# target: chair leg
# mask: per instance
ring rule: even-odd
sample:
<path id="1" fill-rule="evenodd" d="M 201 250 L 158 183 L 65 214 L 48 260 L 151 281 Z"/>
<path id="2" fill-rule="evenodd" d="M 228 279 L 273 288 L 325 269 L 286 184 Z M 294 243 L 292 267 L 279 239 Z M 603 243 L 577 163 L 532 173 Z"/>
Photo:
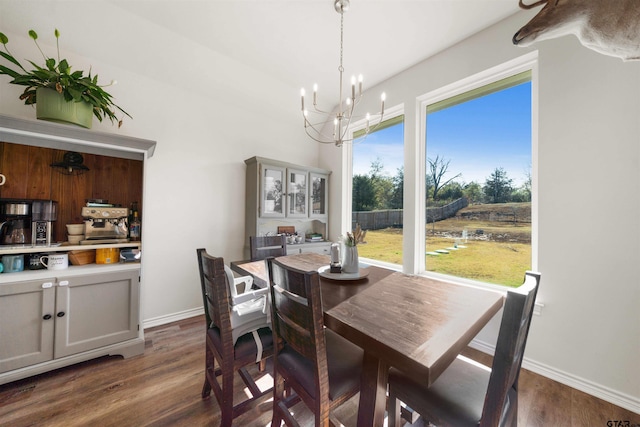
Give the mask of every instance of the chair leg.
<path id="1" fill-rule="evenodd" d="M 209 371 L 213 372 L 214 364 L 213 356 L 208 348 L 205 353 L 205 378 L 203 387 L 201 395 L 203 399 L 209 397 L 212 389 L 207 376 L 208 376 Z"/>
<path id="2" fill-rule="evenodd" d="M 208 381 L 205 373 L 205 377 L 204 384 L 203 386 L 201 395 L 203 399 L 208 397 L 209 395 L 210 397 L 211 390 L 211 386 Z"/>
<path id="3" fill-rule="evenodd" d="M 271 425 L 273 427 L 277 427 L 281 426 L 282 421 L 282 417 L 281 410 L 282 412 L 281 402 L 283 401 L 285 388 L 283 379 L 281 376 L 274 372 L 274 388 L 273 409 L 273 413 Z"/>
<path id="4" fill-rule="evenodd" d="M 234 375 L 233 366 L 222 366 L 222 392 L 221 413 L 221 427 L 231 427 L 234 416 L 233 411 L 233 389 Z"/>
<path id="5" fill-rule="evenodd" d="M 400 406 L 400 402 L 395 394 L 390 387 L 389 391 L 388 404 L 388 427 L 400 427 L 401 425 L 400 416 L 401 410 Z"/>

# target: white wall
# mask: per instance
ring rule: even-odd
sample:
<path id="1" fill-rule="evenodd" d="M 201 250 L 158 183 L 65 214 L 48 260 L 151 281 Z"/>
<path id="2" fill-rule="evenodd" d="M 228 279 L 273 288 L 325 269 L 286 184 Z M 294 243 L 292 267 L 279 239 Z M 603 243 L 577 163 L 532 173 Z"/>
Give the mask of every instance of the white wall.
<path id="1" fill-rule="evenodd" d="M 570 37 L 539 43 L 539 115 L 537 176 L 539 204 L 538 213 L 538 270 L 543 274 L 538 301 L 546 304 L 540 316 L 534 316 L 525 356 L 526 367 L 640 413 L 640 309 L 640 280 L 637 275 L 640 257 L 640 62 L 628 63 L 595 53 L 581 46 L 575 37 Z M 372 88 L 369 93 L 387 92 L 389 106 L 405 103 L 405 208 L 410 214 L 415 204 L 416 166 L 420 159 L 416 142 L 416 97 L 527 53 L 531 50 L 512 46 L 511 37 L 530 17 L 532 13 L 520 13 L 488 29 Z M 415 233 L 405 218 L 405 272 L 413 269 L 407 250 L 415 245 Z M 499 322 L 497 317 L 477 339 L 491 345 L 495 344 Z M 340 150 L 321 150 L 321 164 L 340 164 Z M 339 215 L 340 195 L 335 186 L 331 195 L 332 215 Z M 363 105 L 363 111 L 376 109 L 376 96 L 370 96 L 371 105 Z M 340 233 L 339 225 L 334 222 L 334 231 Z"/>
<path id="2" fill-rule="evenodd" d="M 119 130 L 109 124 L 93 124 L 96 130 L 158 140 L 155 155 L 146 163 L 144 213 L 143 316 L 149 325 L 192 313 L 202 307 L 194 249 L 204 247 L 227 260 L 241 259 L 244 233 L 244 159 L 256 155 L 331 169 L 331 219 L 340 218 L 340 150 L 331 146 L 313 147 L 299 127 L 298 88 L 285 85 L 130 15 L 108 2 L 33 1 L 1 0 L 0 5 L 0 30 L 9 36 L 11 49 L 19 58 L 38 58 L 31 41 L 23 36 L 30 27 L 39 31 L 42 42 L 52 43 L 53 24 L 62 31 L 61 44 L 72 64 L 83 70 L 90 66 L 106 81 L 117 79 L 120 83 L 109 91 L 134 117 Z M 588 51 L 571 37 L 540 43 L 539 128 L 539 269 L 543 275 L 539 299 L 545 306 L 541 316 L 534 318 L 526 354 L 526 366 L 640 412 L 640 375 L 637 361 L 640 350 L 640 282 L 636 273 L 640 256 L 640 63 L 626 63 Z M 405 165 L 407 195 L 418 159 L 415 155 L 415 97 L 528 52 L 510 45 L 511 36 L 530 16 L 523 12 L 423 62 L 371 90 L 375 95 L 382 87 L 388 94 L 387 105 L 406 104 L 405 153 L 415 160 Z M 36 113 L 18 101 L 19 88 L 0 82 L 0 114 L 33 119 Z M 335 220 L 329 235 L 335 238 L 342 230 Z M 109 22 L 113 30 L 105 31 L 93 21 Z M 495 342 L 495 329 L 479 338 Z M 166 73 L 166 67 L 174 67 L 175 73 Z M 260 103 L 271 99 L 268 109 Z M 362 107 L 374 111 L 377 105 Z"/>
<path id="3" fill-rule="evenodd" d="M 142 282 L 143 318 L 147 327 L 202 310 L 202 304 L 195 249 L 204 246 L 211 254 L 224 257 L 226 261 L 243 259 L 244 223 L 245 159 L 256 155 L 314 166 L 318 165 L 316 143 L 300 143 L 306 141 L 299 117 L 299 86 L 290 87 L 218 54 L 130 15 L 107 1 L 65 1 L 27 2 L 2 0 L 0 4 L 0 30 L 9 37 L 9 48 L 18 59 L 27 58 L 38 62 L 40 55 L 27 33 L 31 27 L 38 32 L 41 45 L 50 56 L 55 55 L 54 25 L 60 30 L 62 55 L 77 69 L 93 69 L 105 83 L 117 78 L 118 84 L 108 89 L 118 103 L 135 118 L 126 119 L 122 128 L 94 120 L 94 130 L 157 140 L 155 154 L 145 163 L 145 191 L 143 211 L 143 269 Z M 0 114 L 35 120 L 35 110 L 19 102 L 20 87 L 8 84 L 9 78 L 3 75 L 0 79 Z M 95 21 L 112 23 L 109 31 Z"/>

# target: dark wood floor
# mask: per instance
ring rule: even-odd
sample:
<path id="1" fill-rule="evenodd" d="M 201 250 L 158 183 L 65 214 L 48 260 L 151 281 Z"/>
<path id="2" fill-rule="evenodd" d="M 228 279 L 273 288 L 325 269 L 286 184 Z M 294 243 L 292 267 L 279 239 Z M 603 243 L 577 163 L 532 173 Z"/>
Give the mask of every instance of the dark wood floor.
<path id="1" fill-rule="evenodd" d="M 147 343 L 144 355 L 124 360 L 120 357 L 105 357 L 0 386 L 0 425 L 13 427 L 32 426 L 136 426 L 219 426 L 219 409 L 214 397 L 202 400 L 200 396 L 204 375 L 204 317 L 193 318 L 144 331 Z M 519 426 L 577 426 L 640 425 L 640 415 L 628 411 L 523 369 L 520 377 Z M 263 427 L 270 425 L 271 405 L 267 403 L 237 419 L 234 425 Z M 355 425 L 357 398 L 344 404 L 336 415 L 347 426 Z M 468 355 L 484 363 L 490 363 L 490 357 L 470 349 Z M 627 420 L 630 424 L 606 424 L 611 420 Z M 270 378 L 267 374 L 262 380 L 267 388 Z"/>

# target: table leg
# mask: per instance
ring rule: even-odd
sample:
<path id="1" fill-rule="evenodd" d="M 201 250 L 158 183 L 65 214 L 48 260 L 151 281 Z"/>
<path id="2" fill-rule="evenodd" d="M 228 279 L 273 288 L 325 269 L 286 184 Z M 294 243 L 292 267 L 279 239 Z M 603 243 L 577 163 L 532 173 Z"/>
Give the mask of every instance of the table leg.
<path id="1" fill-rule="evenodd" d="M 387 363 L 365 351 L 364 356 L 363 364 L 357 425 L 359 427 L 382 427 L 384 422 L 384 417 L 386 406 L 386 391 L 389 367 Z"/>

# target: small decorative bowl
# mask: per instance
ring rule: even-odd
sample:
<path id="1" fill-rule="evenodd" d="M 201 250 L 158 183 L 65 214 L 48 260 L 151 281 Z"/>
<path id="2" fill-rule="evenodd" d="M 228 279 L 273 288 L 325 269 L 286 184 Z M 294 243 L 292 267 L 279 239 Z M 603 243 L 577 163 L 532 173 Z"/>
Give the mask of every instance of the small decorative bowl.
<path id="1" fill-rule="evenodd" d="M 78 235 L 68 235 L 68 242 L 72 244 L 79 244 L 80 242 L 80 241 L 84 239 L 84 235 L 82 234 Z"/>
<path id="2" fill-rule="evenodd" d="M 85 224 L 83 223 L 81 224 L 66 224 L 67 229 L 67 233 L 71 236 L 72 235 L 84 235 L 85 229 Z"/>

